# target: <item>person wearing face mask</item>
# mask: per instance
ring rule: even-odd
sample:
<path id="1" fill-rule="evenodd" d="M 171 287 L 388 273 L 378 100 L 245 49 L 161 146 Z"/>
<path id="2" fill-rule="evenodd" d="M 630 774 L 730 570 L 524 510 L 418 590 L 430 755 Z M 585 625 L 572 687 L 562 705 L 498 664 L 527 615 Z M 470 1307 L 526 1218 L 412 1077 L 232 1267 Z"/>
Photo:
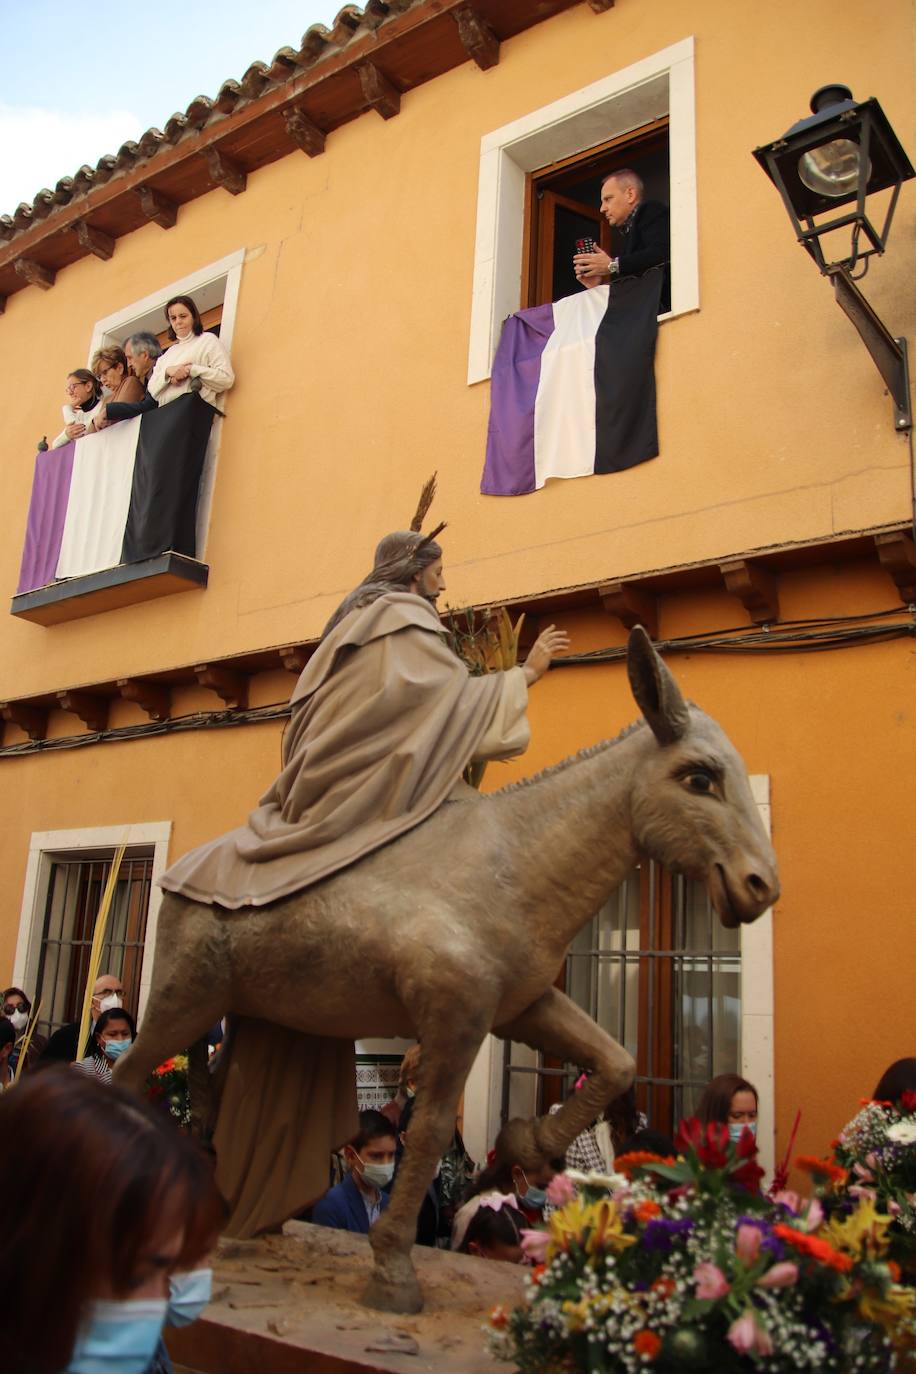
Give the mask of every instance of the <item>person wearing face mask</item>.
<path id="1" fill-rule="evenodd" d="M 33 1374 L 147 1374 L 172 1369 L 161 1339 L 164 1325 L 182 1326 L 198 1317 L 209 1299 L 212 1273 L 205 1266 L 223 1220 L 224 1206 L 214 1185 L 210 1163 L 168 1120 L 123 1090 L 56 1069 L 20 1081 L 15 1091 L 0 1095 L 0 1132 L 9 1144 L 5 1157 L 15 1172 L 16 1186 L 4 1202 L 4 1245 L 0 1250 L 0 1292 L 3 1296 L 3 1348 Z"/>
<path id="2" fill-rule="evenodd" d="M 477 1177 L 466 1194 L 463 1205 L 456 1214 L 455 1221 L 463 1215 L 466 1204 L 480 1195 L 496 1193 L 514 1197 L 522 1218 L 523 1225 L 527 1227 L 542 1222 L 547 1201 L 546 1187 L 557 1174 L 565 1170 L 565 1161 L 561 1158 L 550 1159 L 540 1167 L 525 1169 L 519 1161 L 494 1160 Z M 453 1225 L 451 1248 L 455 1248 L 455 1229 Z"/>
<path id="3" fill-rule="evenodd" d="M 92 1053 L 92 1031 L 102 1011 L 123 1007 L 124 994 L 122 982 L 117 975 L 106 973 L 98 976 L 93 986 L 90 1037 L 82 1052 L 83 1056 Z M 44 1068 L 55 1062 L 71 1063 L 81 1056 L 78 1043 L 79 1022 L 75 1021 L 62 1026 L 51 1035 L 39 1061 L 39 1067 Z"/>
<path id="4" fill-rule="evenodd" d="M 235 376 L 227 351 L 215 334 L 204 331 L 199 312 L 192 298 L 179 295 L 167 302 L 165 313 L 171 345 L 157 360 L 148 384 L 148 393 L 161 407 L 189 391 L 199 391 L 202 399 L 211 405 L 220 407 L 218 397 L 234 385 Z"/>
<path id="5" fill-rule="evenodd" d="M 10 1071 L 15 1074 L 32 1013 L 32 1003 L 22 989 L 11 986 L 2 992 L 2 1016 L 10 1021 L 15 1031 L 15 1041 L 10 1056 Z M 45 1038 L 33 1032 L 26 1053 L 26 1061 L 20 1073 L 27 1072 L 35 1067 L 47 1043 Z"/>
<path id="6" fill-rule="evenodd" d="M 136 1037 L 136 1025 L 131 1015 L 121 1008 L 114 1007 L 102 1012 L 95 1024 L 92 1033 L 92 1053 L 72 1066 L 84 1073 L 93 1074 L 105 1083 L 112 1083 L 112 1067 L 119 1057 L 128 1050 Z"/>
<path id="7" fill-rule="evenodd" d="M 717 1122 L 728 1126 L 730 1139 L 736 1144 L 746 1128 L 756 1138 L 757 1133 L 758 1097 L 755 1087 L 737 1074 L 722 1074 L 710 1081 L 703 1093 L 697 1111 L 697 1115 L 702 1124 Z"/>
<path id="8" fill-rule="evenodd" d="M 14 1079 L 13 1071 L 10 1065 L 10 1056 L 15 1043 L 16 1033 L 9 1021 L 5 1018 L 0 1021 L 0 1092 L 5 1091 L 13 1085 Z"/>
<path id="9" fill-rule="evenodd" d="M 350 1169 L 343 1181 L 327 1192 L 313 1207 L 311 1219 L 314 1224 L 331 1228 L 366 1234 L 388 1204 L 389 1198 L 386 1189 L 392 1182 L 395 1164 L 396 1138 L 390 1122 L 377 1110 L 364 1110 L 359 1113 L 359 1132 L 343 1150 Z"/>

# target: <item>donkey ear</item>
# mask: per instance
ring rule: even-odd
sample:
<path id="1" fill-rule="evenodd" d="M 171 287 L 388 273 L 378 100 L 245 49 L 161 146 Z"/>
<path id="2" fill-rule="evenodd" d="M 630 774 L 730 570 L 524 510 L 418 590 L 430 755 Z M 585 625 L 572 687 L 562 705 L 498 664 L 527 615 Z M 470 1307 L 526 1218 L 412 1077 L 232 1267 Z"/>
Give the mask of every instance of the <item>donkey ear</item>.
<path id="1" fill-rule="evenodd" d="M 630 631 L 627 654 L 627 669 L 633 695 L 652 731 L 661 745 L 671 744 L 683 736 L 687 728 L 689 718 L 687 706 L 672 675 L 660 657 L 643 627 L 638 624 Z"/>

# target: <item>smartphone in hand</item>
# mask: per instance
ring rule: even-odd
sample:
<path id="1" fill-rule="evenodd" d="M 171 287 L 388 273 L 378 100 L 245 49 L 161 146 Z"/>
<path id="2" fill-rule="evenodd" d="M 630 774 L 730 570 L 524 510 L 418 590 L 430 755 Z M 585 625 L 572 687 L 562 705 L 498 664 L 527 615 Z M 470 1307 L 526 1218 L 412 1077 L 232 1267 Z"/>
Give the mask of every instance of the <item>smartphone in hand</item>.
<path id="1" fill-rule="evenodd" d="M 592 253 L 596 251 L 598 246 L 594 239 L 588 237 L 576 239 L 576 254 L 588 253 Z"/>

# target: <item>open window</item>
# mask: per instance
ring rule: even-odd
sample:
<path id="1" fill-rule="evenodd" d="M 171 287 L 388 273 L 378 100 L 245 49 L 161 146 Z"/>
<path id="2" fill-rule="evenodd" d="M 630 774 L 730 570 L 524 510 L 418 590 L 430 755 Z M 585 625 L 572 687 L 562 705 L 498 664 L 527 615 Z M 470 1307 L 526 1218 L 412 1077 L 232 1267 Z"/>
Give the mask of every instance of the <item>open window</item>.
<path id="1" fill-rule="evenodd" d="M 523 259 L 523 304 L 530 306 L 544 304 L 585 289 L 575 278 L 572 261 L 578 239 L 590 238 L 612 257 L 623 249 L 618 233 L 612 230 L 600 212 L 601 184 L 610 173 L 628 168 L 636 171 L 645 185 L 644 199 L 670 204 L 669 143 L 669 121 L 667 115 L 594 147 L 532 172 L 527 180 L 525 249 Z"/>

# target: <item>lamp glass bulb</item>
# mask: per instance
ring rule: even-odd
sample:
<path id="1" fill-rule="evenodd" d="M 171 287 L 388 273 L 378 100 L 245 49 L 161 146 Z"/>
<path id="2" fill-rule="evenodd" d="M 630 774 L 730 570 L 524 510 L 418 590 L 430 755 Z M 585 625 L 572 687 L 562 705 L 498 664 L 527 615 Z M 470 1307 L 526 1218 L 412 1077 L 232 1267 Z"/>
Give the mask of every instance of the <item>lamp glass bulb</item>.
<path id="1" fill-rule="evenodd" d="M 860 162 L 860 150 L 858 144 L 848 139 L 837 139 L 808 151 L 799 158 L 798 167 L 799 178 L 808 189 L 818 194 L 833 198 L 844 196 L 855 190 L 858 182 Z M 870 160 L 868 166 L 868 178 L 871 174 Z"/>

